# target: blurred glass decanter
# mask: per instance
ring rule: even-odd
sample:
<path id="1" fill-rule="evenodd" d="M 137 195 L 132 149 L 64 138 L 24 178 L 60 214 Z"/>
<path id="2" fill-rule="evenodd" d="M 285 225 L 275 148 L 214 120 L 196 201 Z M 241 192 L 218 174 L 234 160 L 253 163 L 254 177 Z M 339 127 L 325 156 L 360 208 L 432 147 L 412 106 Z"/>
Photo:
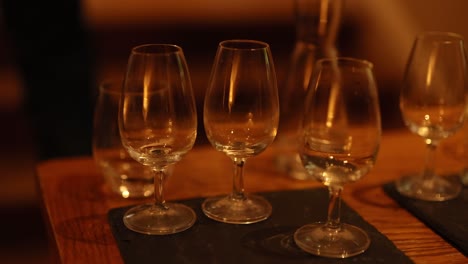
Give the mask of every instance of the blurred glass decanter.
<path id="1" fill-rule="evenodd" d="M 445 140 L 447 141 L 440 144 L 442 148 L 442 153 L 448 157 L 448 158 L 453 160 L 456 164 L 452 169 L 459 170 L 458 175 L 462 183 L 466 187 L 468 187 L 468 117 L 468 104 L 466 110 L 466 116 L 462 128 L 451 137 Z"/>
<path id="2" fill-rule="evenodd" d="M 306 173 L 301 163 L 297 150 L 297 134 L 299 130 L 302 113 L 303 104 L 315 63 L 318 59 L 326 57 L 335 57 L 339 55 L 336 46 L 336 40 L 340 25 L 344 0 L 294 0 L 294 11 L 296 31 L 296 39 L 294 49 L 291 56 L 285 81 L 280 89 L 280 108 L 281 112 L 279 129 L 277 138 L 277 142 L 280 149 L 275 161 L 278 169 L 293 178 L 300 179 L 305 179 L 309 177 Z"/>

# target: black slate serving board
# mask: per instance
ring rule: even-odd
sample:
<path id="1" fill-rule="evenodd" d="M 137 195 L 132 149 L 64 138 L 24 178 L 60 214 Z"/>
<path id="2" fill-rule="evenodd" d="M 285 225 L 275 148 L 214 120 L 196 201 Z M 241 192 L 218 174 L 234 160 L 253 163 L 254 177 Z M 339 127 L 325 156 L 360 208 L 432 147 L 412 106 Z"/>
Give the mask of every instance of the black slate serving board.
<path id="1" fill-rule="evenodd" d="M 465 187 L 457 198 L 451 200 L 438 202 L 425 201 L 409 198 L 400 194 L 396 189 L 394 181 L 384 184 L 383 188 L 387 195 L 393 199 L 404 208 L 423 222 L 447 241 L 468 257 L 468 188 Z"/>
<path id="2" fill-rule="evenodd" d="M 202 198 L 180 201 L 194 209 L 197 215 L 197 222 L 188 230 L 172 235 L 156 236 L 140 234 L 127 229 L 124 225 L 122 219 L 124 213 L 129 207 L 114 208 L 107 213 L 112 232 L 117 243 L 124 262 L 128 264 L 163 263 L 196 263 L 211 264 L 220 263 L 224 264 L 237 263 L 265 263 L 272 264 L 313 263 L 317 264 L 326 263 L 400 263 L 414 263 L 388 239 L 343 202 L 342 207 L 342 220 L 360 227 L 367 231 L 372 241 L 368 250 L 360 255 L 344 259 L 336 259 L 313 256 L 299 249 L 295 244 L 292 236 L 295 230 L 306 223 L 326 220 L 328 196 L 327 189 L 320 188 L 306 190 L 260 193 L 273 205 L 273 212 L 270 218 L 262 222 L 248 225 L 239 225 L 220 223 L 206 217 L 201 210 Z"/>

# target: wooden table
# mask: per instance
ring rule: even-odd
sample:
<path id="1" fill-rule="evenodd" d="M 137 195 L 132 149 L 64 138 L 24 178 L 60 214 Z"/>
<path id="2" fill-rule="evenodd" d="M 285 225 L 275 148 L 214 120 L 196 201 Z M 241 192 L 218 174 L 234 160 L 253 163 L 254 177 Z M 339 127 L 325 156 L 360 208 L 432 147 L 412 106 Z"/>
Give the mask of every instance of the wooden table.
<path id="1" fill-rule="evenodd" d="M 50 235 L 59 263 L 123 263 L 120 253 L 107 221 L 107 213 L 109 209 L 135 203 L 142 203 L 142 200 L 126 200 L 110 194 L 105 185 L 102 177 L 90 156 L 51 160 L 40 163 L 37 167 L 38 184 L 45 216 L 50 230 Z M 384 132 L 380 151 L 377 163 L 372 172 L 360 181 L 346 186 L 342 198 L 365 219 L 391 240 L 400 249 L 416 263 L 468 263 L 467 258 L 407 211 L 399 206 L 383 192 L 381 186 L 407 172 L 421 170 L 423 163 L 425 150 L 422 140 L 406 130 L 392 130 Z M 231 188 L 232 178 L 230 160 L 223 154 L 216 151 L 209 145 L 197 145 L 176 166 L 166 185 L 166 200 L 174 200 L 209 196 L 229 192 Z M 311 187 L 320 186 L 319 182 L 295 180 L 288 177 L 275 168 L 273 161 L 277 147 L 273 144 L 268 150 L 246 162 L 245 187 L 247 192 L 251 192 L 300 189 Z M 454 172 L 463 166 L 458 162 L 439 154 L 437 158 L 437 166 L 444 172 Z"/>

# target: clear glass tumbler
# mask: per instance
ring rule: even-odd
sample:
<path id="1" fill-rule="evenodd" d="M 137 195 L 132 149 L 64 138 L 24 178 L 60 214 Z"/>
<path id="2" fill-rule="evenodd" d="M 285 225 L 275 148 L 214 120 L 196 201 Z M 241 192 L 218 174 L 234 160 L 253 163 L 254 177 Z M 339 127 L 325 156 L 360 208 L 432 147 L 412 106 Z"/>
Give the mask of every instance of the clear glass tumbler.
<path id="1" fill-rule="evenodd" d="M 124 198 L 142 198 L 151 196 L 154 192 L 153 175 L 150 168 L 144 166 L 133 159 L 129 155 L 122 145 L 119 133 L 118 120 L 118 112 L 122 81 L 116 80 L 106 80 L 101 83 L 99 87 L 99 94 L 96 102 L 94 116 L 93 138 L 92 147 L 94 160 L 104 176 L 106 183 L 114 193 Z"/>

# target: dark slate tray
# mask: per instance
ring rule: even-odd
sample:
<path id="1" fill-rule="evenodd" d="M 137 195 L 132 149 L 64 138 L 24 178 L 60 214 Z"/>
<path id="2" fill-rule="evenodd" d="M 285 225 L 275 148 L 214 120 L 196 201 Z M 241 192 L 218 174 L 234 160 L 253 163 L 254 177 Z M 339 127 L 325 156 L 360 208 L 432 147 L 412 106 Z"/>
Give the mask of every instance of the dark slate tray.
<path id="1" fill-rule="evenodd" d="M 468 257 L 468 188 L 465 187 L 462 191 L 461 195 L 454 199 L 447 201 L 437 202 L 423 201 L 410 198 L 399 194 L 393 181 L 383 186 L 384 191 L 393 199 L 400 204 L 400 205 L 423 222 L 447 241 Z"/>
<path id="2" fill-rule="evenodd" d="M 262 222 L 248 225 L 239 225 L 220 223 L 206 217 L 201 210 L 202 198 L 180 201 L 194 209 L 198 218 L 194 226 L 187 230 L 173 235 L 155 236 L 140 234 L 127 229 L 124 225 L 122 219 L 124 213 L 129 207 L 116 208 L 109 210 L 108 217 L 112 232 L 117 243 L 124 262 L 128 264 L 161 263 L 196 263 L 211 264 L 220 263 L 225 264 L 236 263 L 266 263 L 270 264 L 309 263 L 319 264 L 324 263 L 392 263 L 414 263 L 404 253 L 397 249 L 393 243 L 343 202 L 342 207 L 342 220 L 360 227 L 367 231 L 372 241 L 368 250 L 360 255 L 344 259 L 336 259 L 313 256 L 300 250 L 295 244 L 292 237 L 295 230 L 306 223 L 326 220 L 328 193 L 325 188 L 307 189 L 308 190 L 260 193 L 272 203 L 273 212 L 270 218 Z"/>

